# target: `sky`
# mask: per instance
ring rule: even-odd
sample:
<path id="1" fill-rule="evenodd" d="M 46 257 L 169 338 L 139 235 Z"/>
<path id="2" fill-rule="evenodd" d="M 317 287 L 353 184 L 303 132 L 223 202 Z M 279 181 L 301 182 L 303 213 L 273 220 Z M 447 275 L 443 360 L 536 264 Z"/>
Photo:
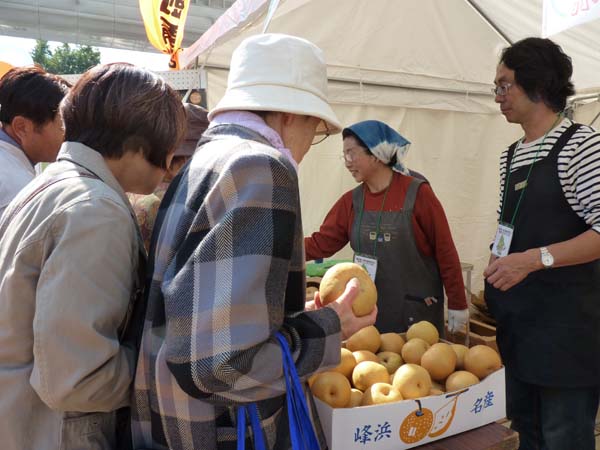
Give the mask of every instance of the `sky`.
<path id="1" fill-rule="evenodd" d="M 101 54 L 101 63 L 122 62 L 127 62 L 152 70 L 168 71 L 169 56 L 164 54 L 132 51 L 99 47 L 98 49 Z M 35 44 L 35 40 L 5 36 L 0 36 L 0 60 L 15 66 L 28 65 L 33 63 L 30 54 Z M 50 42 L 50 47 L 52 50 L 61 43 Z"/>

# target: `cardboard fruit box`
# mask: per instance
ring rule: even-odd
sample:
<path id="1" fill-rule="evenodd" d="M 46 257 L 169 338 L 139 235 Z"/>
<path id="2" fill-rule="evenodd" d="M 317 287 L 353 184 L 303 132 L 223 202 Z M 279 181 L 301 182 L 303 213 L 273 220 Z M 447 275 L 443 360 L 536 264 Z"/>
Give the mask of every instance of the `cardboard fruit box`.
<path id="1" fill-rule="evenodd" d="M 398 450 L 411 448 L 463 432 L 502 419 L 506 416 L 505 385 L 505 369 L 501 368 L 477 384 L 461 390 L 413 400 L 406 400 L 395 403 L 351 408 L 332 408 L 327 404 L 315 398 L 316 404 L 330 450 L 372 449 L 377 450 Z"/>

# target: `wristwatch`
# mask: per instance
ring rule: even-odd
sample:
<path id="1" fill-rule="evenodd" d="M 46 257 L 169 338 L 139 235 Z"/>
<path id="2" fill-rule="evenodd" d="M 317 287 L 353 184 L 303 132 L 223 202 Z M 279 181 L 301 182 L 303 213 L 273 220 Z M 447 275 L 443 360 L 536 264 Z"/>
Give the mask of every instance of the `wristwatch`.
<path id="1" fill-rule="evenodd" d="M 545 269 L 553 268 L 552 267 L 554 264 L 554 258 L 551 253 L 550 253 L 546 247 L 540 247 L 541 257 L 541 261 Z"/>

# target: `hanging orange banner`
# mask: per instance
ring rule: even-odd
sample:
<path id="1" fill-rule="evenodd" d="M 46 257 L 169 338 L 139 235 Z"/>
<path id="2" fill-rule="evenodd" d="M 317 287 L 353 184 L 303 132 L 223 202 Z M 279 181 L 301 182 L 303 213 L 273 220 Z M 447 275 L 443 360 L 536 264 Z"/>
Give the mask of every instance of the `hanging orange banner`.
<path id="1" fill-rule="evenodd" d="M 0 78 L 11 69 L 14 67 L 10 64 L 2 61 L 0 61 Z"/>
<path id="2" fill-rule="evenodd" d="M 190 3 L 190 0 L 140 0 L 140 8 L 146 32 L 148 39 L 153 46 L 162 52 L 171 55 L 169 65 L 170 69 L 179 70 L 178 54 L 181 50 L 181 44 L 183 39 L 185 23 Z"/>

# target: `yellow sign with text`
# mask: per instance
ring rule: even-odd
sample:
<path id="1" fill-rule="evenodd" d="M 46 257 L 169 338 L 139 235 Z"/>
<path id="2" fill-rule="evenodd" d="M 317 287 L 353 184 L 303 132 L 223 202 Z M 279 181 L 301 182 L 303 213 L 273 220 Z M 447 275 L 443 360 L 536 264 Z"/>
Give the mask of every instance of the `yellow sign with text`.
<path id="1" fill-rule="evenodd" d="M 179 70 L 178 52 L 181 51 L 181 44 L 183 39 L 185 23 L 190 3 L 190 0 L 140 0 L 140 8 L 147 36 L 151 44 L 156 48 L 164 53 L 171 55 L 169 63 L 169 67 L 175 70 Z"/>

